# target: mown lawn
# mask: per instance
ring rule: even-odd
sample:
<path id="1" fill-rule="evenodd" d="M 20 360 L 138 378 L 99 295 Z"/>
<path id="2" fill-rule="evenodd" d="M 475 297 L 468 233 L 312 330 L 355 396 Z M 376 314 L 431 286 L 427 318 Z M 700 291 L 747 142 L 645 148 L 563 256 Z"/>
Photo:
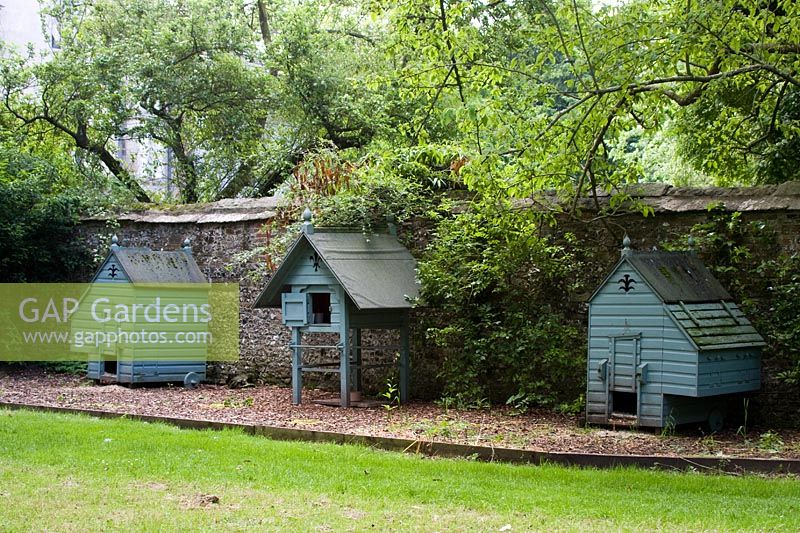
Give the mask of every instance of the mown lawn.
<path id="1" fill-rule="evenodd" d="M 571 469 L 553 466 L 534 467 L 423 458 L 350 446 L 278 442 L 234 432 L 192 431 L 125 420 L 100 420 L 81 416 L 0 410 L 0 530 L 94 530 L 100 528 L 159 530 L 223 528 L 237 530 L 471 530 L 490 531 L 619 529 L 638 530 L 800 530 L 800 481 L 784 478 L 735 477 L 623 469 L 607 471 Z"/>

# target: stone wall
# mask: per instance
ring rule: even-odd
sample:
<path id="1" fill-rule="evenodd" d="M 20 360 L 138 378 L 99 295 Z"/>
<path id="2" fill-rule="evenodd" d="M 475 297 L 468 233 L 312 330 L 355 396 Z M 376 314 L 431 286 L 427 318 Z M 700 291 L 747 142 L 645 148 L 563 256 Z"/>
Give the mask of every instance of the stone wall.
<path id="1" fill-rule="evenodd" d="M 290 378 L 289 330 L 282 325 L 278 310 L 250 309 L 267 278 L 252 275 L 262 257 L 243 262 L 237 260 L 237 254 L 264 244 L 268 238 L 263 226 L 276 218 L 277 202 L 275 198 L 255 199 L 225 200 L 211 204 L 186 206 L 169 210 L 149 210 L 124 213 L 112 218 L 85 219 L 79 230 L 80 236 L 103 256 L 112 233 L 117 233 L 123 246 L 147 246 L 153 249 L 177 249 L 188 236 L 200 268 L 213 281 L 238 281 L 241 286 L 241 311 L 240 362 L 233 364 L 211 364 L 210 377 L 220 382 L 242 381 L 289 384 Z M 660 184 L 638 185 L 628 191 L 634 199 L 652 208 L 655 214 L 645 217 L 639 214 L 624 213 L 609 219 L 612 231 L 599 222 L 587 224 L 562 220 L 558 232 L 570 231 L 578 235 L 582 242 L 591 244 L 595 255 L 592 274 L 599 280 L 619 257 L 619 235 L 626 233 L 632 238 L 634 248 L 647 249 L 668 239 L 678 238 L 695 224 L 707 220 L 707 205 L 722 203 L 730 211 L 741 211 L 746 219 L 764 221 L 777 232 L 779 243 L 787 251 L 800 251 L 800 182 L 776 186 L 734 189 L 711 188 L 699 189 L 675 188 Z M 424 398 L 436 397 L 441 387 L 436 380 L 438 363 L 434 354 L 424 346 L 422 332 L 413 332 L 412 394 Z M 416 250 L 429 236 L 429 228 L 419 222 L 402 229 L 417 243 Z M 374 392 L 381 389 L 390 375 L 386 372 L 375 372 L 367 376 L 368 389 Z M 579 205 L 585 211 L 593 209 L 593 202 L 586 198 Z M 374 356 L 377 360 L 388 361 L 393 354 L 381 352 Z M 385 344 L 381 338 L 375 338 L 376 343 Z M 799 409 L 792 406 L 795 418 Z"/>

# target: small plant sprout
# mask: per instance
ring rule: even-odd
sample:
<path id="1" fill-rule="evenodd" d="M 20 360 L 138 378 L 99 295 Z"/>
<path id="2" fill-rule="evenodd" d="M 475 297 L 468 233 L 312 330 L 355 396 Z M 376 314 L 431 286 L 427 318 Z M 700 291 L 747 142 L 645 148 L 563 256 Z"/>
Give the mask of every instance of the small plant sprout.
<path id="1" fill-rule="evenodd" d="M 737 430 L 737 435 L 741 435 L 745 443 L 747 440 L 747 426 L 748 420 L 749 402 L 749 398 L 743 398 L 743 422 Z"/>
<path id="2" fill-rule="evenodd" d="M 664 426 L 660 432 L 661 437 L 671 437 L 675 435 L 675 431 L 676 427 L 675 420 L 671 413 L 667 417 Z"/>
<path id="3" fill-rule="evenodd" d="M 771 430 L 761 434 L 759 438 L 758 447 L 761 450 L 770 453 L 780 453 L 784 448 L 784 442 L 779 434 Z"/>
<path id="4" fill-rule="evenodd" d="M 387 411 L 391 411 L 397 408 L 400 404 L 399 389 L 397 385 L 389 379 L 386 384 L 386 389 L 379 395 L 386 400 L 383 406 Z"/>

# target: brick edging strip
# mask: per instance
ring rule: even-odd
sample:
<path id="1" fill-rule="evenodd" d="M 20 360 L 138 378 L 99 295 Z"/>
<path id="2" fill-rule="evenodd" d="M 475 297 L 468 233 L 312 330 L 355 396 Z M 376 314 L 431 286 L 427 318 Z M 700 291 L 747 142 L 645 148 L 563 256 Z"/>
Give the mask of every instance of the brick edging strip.
<path id="1" fill-rule="evenodd" d="M 555 464 L 567 466 L 602 468 L 626 467 L 653 468 L 667 470 L 694 470 L 708 472 L 787 474 L 800 474 L 800 460 L 790 459 L 696 457 L 596 454 L 565 452 L 544 452 L 507 448 L 499 448 L 427 441 L 390 437 L 380 437 L 249 424 L 221 422 L 150 415 L 128 414 L 101 410 L 34 405 L 0 401 L 0 408 L 88 415 L 100 418 L 125 418 L 144 422 L 163 423 L 187 429 L 200 429 L 221 430 L 231 428 L 239 429 L 248 434 L 266 437 L 273 440 L 318 442 L 361 445 L 389 451 L 423 454 L 429 456 L 456 458 L 472 458 L 484 461 L 498 461 L 517 464 Z"/>

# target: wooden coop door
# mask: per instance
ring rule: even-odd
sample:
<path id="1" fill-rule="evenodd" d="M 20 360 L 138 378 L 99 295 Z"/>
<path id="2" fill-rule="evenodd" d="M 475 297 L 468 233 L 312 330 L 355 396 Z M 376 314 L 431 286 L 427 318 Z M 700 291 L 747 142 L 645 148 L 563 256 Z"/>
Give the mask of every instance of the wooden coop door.
<path id="1" fill-rule="evenodd" d="M 608 400 L 611 405 L 607 407 L 607 413 L 611 413 L 615 416 L 638 417 L 639 411 L 639 400 L 637 391 L 636 368 L 639 359 L 640 343 L 640 336 L 630 336 L 628 337 L 614 337 L 610 339 L 611 349 L 611 371 Z"/>
<path id="2" fill-rule="evenodd" d="M 611 353 L 612 365 L 611 390 L 623 392 L 636 392 L 636 382 L 635 375 L 640 341 L 639 337 L 617 337 L 611 339 L 612 355 Z"/>

